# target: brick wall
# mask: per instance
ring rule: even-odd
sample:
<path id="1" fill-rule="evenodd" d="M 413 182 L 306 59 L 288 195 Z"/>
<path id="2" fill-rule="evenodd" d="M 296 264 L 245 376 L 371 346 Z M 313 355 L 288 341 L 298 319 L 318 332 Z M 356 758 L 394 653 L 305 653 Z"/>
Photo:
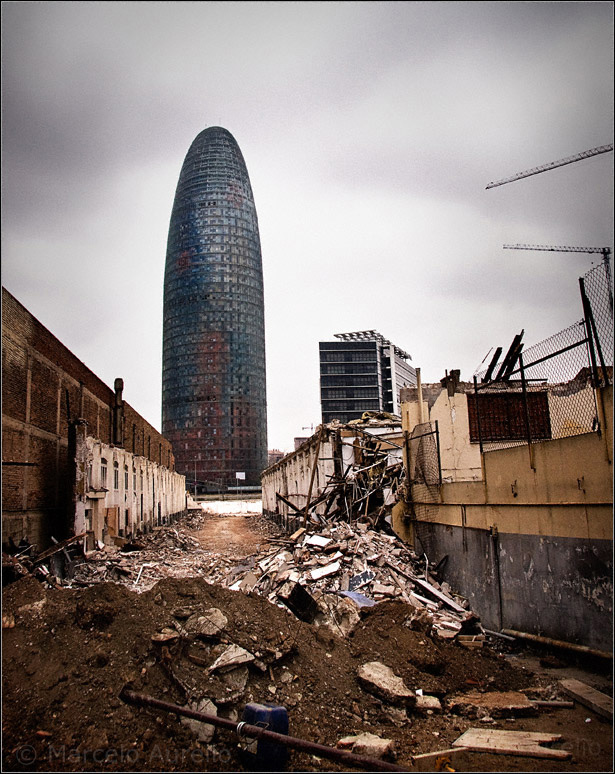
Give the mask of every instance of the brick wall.
<path id="1" fill-rule="evenodd" d="M 24 536 L 41 546 L 49 545 L 51 534 L 59 540 L 70 532 L 71 521 L 70 472 L 68 453 L 69 421 L 81 417 L 87 421 L 87 434 L 107 444 L 112 443 L 112 423 L 115 394 L 4 288 L 2 292 L 2 422 L 3 462 L 2 510 L 3 541 L 11 537 L 17 542 Z M 175 465 L 171 444 L 127 403 L 123 402 L 123 448 L 173 470 Z"/>

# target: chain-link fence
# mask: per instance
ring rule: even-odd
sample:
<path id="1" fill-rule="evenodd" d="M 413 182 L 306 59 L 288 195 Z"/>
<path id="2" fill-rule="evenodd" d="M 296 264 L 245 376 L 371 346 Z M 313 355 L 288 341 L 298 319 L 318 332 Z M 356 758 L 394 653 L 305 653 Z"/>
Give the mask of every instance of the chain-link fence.
<path id="1" fill-rule="evenodd" d="M 428 520 L 430 514 L 440 500 L 440 486 L 442 482 L 439 443 L 439 435 L 437 423 L 427 422 L 415 426 L 407 442 L 408 466 L 408 480 L 410 492 L 409 504 L 414 518 L 420 520 Z"/>
<path id="2" fill-rule="evenodd" d="M 606 367 L 607 376 L 612 373 L 614 346 L 613 306 L 613 288 L 610 264 L 607 256 L 604 262 L 590 270 L 580 281 L 582 295 L 587 299 L 588 305 L 586 317 L 590 316 L 591 320 L 593 337 L 595 342 L 595 351 L 600 378 L 603 386 L 606 380 L 601 368 Z M 607 380 L 612 384 L 612 377 Z"/>
<path id="3" fill-rule="evenodd" d="M 474 376 L 475 390 L 468 402 L 471 441 L 479 442 L 482 451 L 600 431 L 595 389 L 612 383 L 613 333 L 612 294 L 609 265 L 606 261 L 579 280 L 585 319 L 524 351 L 519 333 L 504 359 Z"/>

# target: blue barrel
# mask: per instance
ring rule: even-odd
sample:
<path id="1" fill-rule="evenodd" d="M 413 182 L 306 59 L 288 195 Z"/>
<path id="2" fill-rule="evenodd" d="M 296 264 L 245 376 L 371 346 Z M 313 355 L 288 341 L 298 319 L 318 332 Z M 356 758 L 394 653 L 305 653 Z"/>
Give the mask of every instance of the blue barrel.
<path id="1" fill-rule="evenodd" d="M 240 744 L 240 757 L 245 768 L 249 771 L 259 771 L 280 772 L 284 770 L 288 757 L 288 751 L 286 746 L 267 739 L 259 739 L 252 737 L 245 737 Z M 247 703 L 242 716 L 242 721 L 248 724 L 261 727 L 277 733 L 288 735 L 289 727 L 288 715 L 285 707 L 268 703 Z"/>

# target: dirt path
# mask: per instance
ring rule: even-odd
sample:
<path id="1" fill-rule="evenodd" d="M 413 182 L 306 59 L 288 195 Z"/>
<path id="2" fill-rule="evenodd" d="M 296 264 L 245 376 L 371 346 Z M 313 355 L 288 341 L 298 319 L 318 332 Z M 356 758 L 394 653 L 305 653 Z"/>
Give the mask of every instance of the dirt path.
<path id="1" fill-rule="evenodd" d="M 261 548 L 265 541 L 262 529 L 262 517 L 255 515 L 236 514 L 222 515 L 214 515 L 206 514 L 203 527 L 192 533 L 204 550 L 228 555 L 229 557 L 242 558 L 257 552 Z"/>

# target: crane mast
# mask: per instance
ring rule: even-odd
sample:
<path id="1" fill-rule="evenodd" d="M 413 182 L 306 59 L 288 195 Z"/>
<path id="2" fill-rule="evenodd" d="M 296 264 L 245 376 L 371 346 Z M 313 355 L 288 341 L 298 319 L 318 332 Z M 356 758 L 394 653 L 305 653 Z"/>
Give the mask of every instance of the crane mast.
<path id="1" fill-rule="evenodd" d="M 492 188 L 546 171 L 578 161 L 587 158 L 613 150 L 613 144 L 600 146 L 586 151 L 581 152 L 569 157 L 526 170 L 504 179 L 490 183 L 486 186 L 486 190 Z"/>

